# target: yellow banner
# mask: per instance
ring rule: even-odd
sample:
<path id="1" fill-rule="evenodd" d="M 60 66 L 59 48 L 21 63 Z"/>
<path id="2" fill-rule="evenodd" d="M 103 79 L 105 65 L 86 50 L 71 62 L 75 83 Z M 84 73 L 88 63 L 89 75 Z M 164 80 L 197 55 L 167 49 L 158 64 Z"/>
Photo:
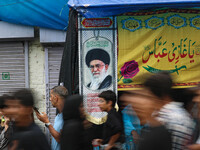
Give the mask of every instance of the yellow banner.
<path id="1" fill-rule="evenodd" d="M 170 10 L 161 10 L 150 12 L 130 13 L 125 16 L 121 16 L 117 17 L 118 27 L 118 90 L 132 90 L 135 88 L 141 87 L 144 81 L 146 75 L 154 74 L 154 73 L 162 71 L 169 71 L 174 79 L 174 85 L 180 87 L 185 87 L 194 86 L 200 83 L 200 19 L 199 10 L 178 10 L 172 9 Z"/>

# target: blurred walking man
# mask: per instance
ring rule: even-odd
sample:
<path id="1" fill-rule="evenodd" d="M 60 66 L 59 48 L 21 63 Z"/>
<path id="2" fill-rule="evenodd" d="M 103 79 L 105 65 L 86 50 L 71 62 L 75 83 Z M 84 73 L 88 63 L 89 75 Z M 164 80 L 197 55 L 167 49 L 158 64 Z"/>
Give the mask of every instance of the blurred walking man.
<path id="1" fill-rule="evenodd" d="M 32 114 L 33 114 L 33 109 L 34 101 L 33 96 L 30 90 L 24 89 L 23 89 L 14 93 L 14 95 L 12 99 L 8 99 L 5 101 L 5 105 L 4 112 L 10 116 L 14 121 L 15 119 L 15 126 L 16 128 L 13 137 L 12 137 L 8 147 L 9 150 L 50 150 L 50 147 L 46 138 L 42 131 L 40 129 L 34 122 Z"/>
<path id="2" fill-rule="evenodd" d="M 176 101 L 176 99 L 172 98 L 172 81 L 171 77 L 168 72 L 161 72 L 151 76 L 145 81 L 144 86 L 146 90 L 159 100 L 158 102 L 158 106 L 157 108 L 158 112 L 156 112 L 152 115 L 156 116 L 157 120 L 164 124 L 169 131 L 171 132 L 172 136 L 172 150 L 176 150 L 178 149 L 182 150 L 187 149 L 186 146 L 190 144 L 191 144 L 192 140 L 193 132 L 194 132 L 195 124 L 190 115 L 183 107 L 183 103 Z"/>
<path id="3" fill-rule="evenodd" d="M 48 118 L 47 114 L 43 112 L 43 114 L 42 115 L 37 112 L 36 113 L 37 116 L 40 121 L 42 121 L 49 130 L 52 136 L 52 141 L 51 146 L 52 150 L 60 150 L 60 137 L 61 133 L 60 133 L 62 129 L 64 123 L 63 119 L 63 115 L 62 113 L 64 105 L 64 101 L 68 94 L 68 90 L 63 86 L 55 86 L 55 87 L 51 89 L 50 94 L 50 100 L 51 102 L 53 107 L 57 108 L 59 112 L 56 117 L 54 121 L 54 126 L 52 126 Z"/>

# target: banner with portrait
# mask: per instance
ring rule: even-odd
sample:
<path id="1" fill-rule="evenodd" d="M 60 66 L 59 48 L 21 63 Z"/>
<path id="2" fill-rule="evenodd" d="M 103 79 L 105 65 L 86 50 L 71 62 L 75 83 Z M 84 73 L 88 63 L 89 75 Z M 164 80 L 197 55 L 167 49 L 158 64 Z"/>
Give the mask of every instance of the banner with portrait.
<path id="1" fill-rule="evenodd" d="M 111 17 L 109 18 L 97 18 L 87 19 L 83 17 L 79 16 L 79 46 L 79 65 L 80 79 L 79 77 L 80 85 L 80 93 L 84 95 L 84 106 L 86 110 L 88 120 L 92 121 L 93 123 L 100 124 L 104 122 L 106 117 L 107 113 L 101 111 L 98 105 L 99 100 L 98 95 L 102 92 L 106 90 L 111 90 L 115 92 L 117 91 L 116 79 L 117 71 L 116 73 L 117 63 L 117 58 L 116 54 L 117 50 L 116 19 Z"/>
<path id="2" fill-rule="evenodd" d="M 118 90 L 132 90 L 136 88 L 140 88 L 142 85 L 146 76 L 162 71 L 166 71 L 170 72 L 174 80 L 174 86 L 181 87 L 187 87 L 194 86 L 200 83 L 200 39 L 199 41 L 200 33 L 200 10 L 180 9 L 164 9 L 162 10 L 157 10 L 145 12 L 129 13 L 122 16 L 117 16 L 118 32 Z"/>

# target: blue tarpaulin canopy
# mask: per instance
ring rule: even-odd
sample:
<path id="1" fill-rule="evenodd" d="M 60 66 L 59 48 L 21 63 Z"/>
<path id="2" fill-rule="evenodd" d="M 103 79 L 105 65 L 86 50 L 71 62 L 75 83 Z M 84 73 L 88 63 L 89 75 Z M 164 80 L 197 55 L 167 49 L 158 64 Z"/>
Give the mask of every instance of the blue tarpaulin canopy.
<path id="1" fill-rule="evenodd" d="M 110 16 L 118 15 L 123 13 L 140 10 L 147 9 L 159 8 L 163 7 L 172 8 L 181 8 L 196 7 L 200 7 L 200 0 L 69 0 L 68 5 L 73 8 L 77 10 L 78 12 L 87 18 L 94 18 Z"/>
<path id="2" fill-rule="evenodd" d="M 12 23 L 18 24 L 22 24 L 26 25 L 43 27 L 48 28 L 63 30 L 65 30 L 67 26 L 68 22 L 68 15 L 69 9 L 67 5 L 68 0 L 1 0 L 0 3 L 0 20 Z"/>

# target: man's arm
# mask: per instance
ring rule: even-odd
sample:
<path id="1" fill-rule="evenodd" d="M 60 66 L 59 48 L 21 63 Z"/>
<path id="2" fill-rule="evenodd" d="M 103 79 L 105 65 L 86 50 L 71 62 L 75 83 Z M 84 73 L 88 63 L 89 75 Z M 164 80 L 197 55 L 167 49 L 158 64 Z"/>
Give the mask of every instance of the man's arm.
<path id="1" fill-rule="evenodd" d="M 120 137 L 121 133 L 118 133 L 112 136 L 111 137 L 108 143 L 108 145 L 105 149 L 105 150 L 109 150 L 113 147 L 115 143 L 118 139 Z"/>
<path id="2" fill-rule="evenodd" d="M 52 125 L 49 125 L 48 127 L 49 131 L 54 138 L 59 144 L 60 140 L 61 133 L 60 132 L 62 131 L 58 132 L 54 129 Z"/>
<path id="3" fill-rule="evenodd" d="M 134 119 L 136 118 L 133 118 L 137 116 L 131 116 L 125 112 L 122 112 L 123 116 L 124 129 L 125 131 L 126 136 L 132 135 L 133 139 L 133 142 L 136 143 L 137 143 L 139 136 L 137 132 L 135 127 L 133 125 L 133 121 L 135 121 Z M 126 109 L 128 108 L 124 108 Z M 128 110 L 124 110 L 126 111 Z"/>
<path id="4" fill-rule="evenodd" d="M 138 118 L 131 105 L 127 105 L 123 110 L 122 112 L 124 127 L 126 137 L 127 136 L 132 135 L 134 141 L 133 141 L 134 143 L 138 141 L 139 135 L 137 132 L 137 128 L 136 130 L 135 125 L 138 125 L 139 127 L 140 123 L 140 122 Z"/>
<path id="5" fill-rule="evenodd" d="M 57 142 L 60 142 L 60 134 L 61 136 L 60 132 L 58 132 L 54 129 L 52 125 L 49 125 L 48 127 L 49 131 L 54 138 Z M 42 115 L 35 111 L 36 113 L 37 118 L 42 122 L 45 123 L 49 123 L 50 122 L 46 113 L 42 112 L 43 115 Z"/>
<path id="6" fill-rule="evenodd" d="M 200 144 L 191 144 L 193 145 L 189 145 L 188 148 L 190 150 L 200 150 Z"/>

